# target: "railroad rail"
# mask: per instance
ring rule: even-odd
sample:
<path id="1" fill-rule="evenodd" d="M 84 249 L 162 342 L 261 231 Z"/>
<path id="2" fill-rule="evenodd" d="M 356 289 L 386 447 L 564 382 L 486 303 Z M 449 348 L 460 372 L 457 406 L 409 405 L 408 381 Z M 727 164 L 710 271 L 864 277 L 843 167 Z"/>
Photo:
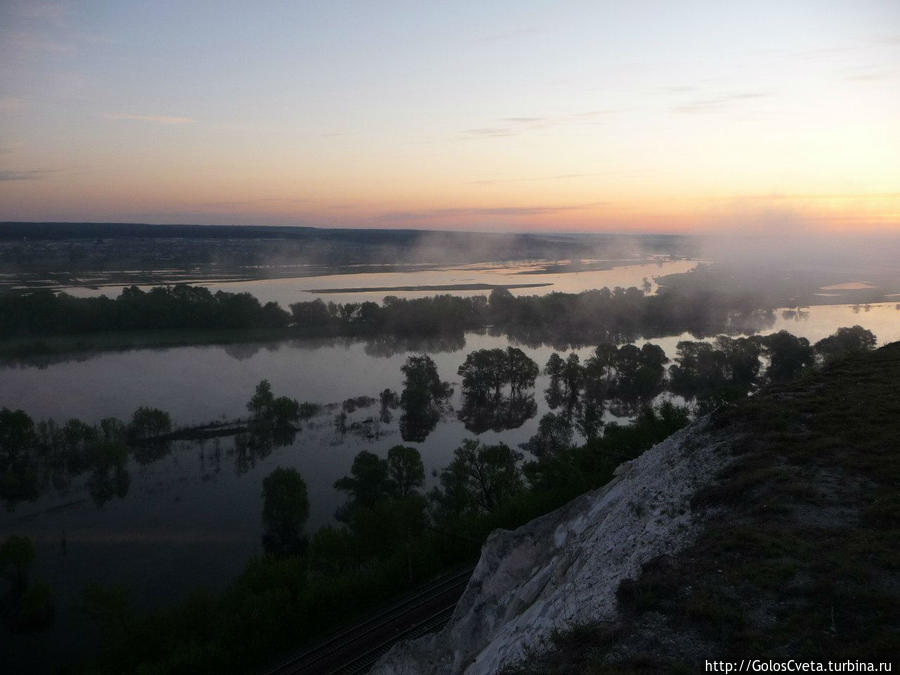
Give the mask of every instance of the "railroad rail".
<path id="1" fill-rule="evenodd" d="M 312 647 L 296 654 L 272 670 L 268 671 L 269 675 L 309 674 L 314 675 L 355 675 L 367 672 L 381 656 L 400 640 L 416 638 L 438 629 L 448 621 L 475 568 L 468 567 L 438 579 L 378 611 L 359 623 L 333 634 Z"/>

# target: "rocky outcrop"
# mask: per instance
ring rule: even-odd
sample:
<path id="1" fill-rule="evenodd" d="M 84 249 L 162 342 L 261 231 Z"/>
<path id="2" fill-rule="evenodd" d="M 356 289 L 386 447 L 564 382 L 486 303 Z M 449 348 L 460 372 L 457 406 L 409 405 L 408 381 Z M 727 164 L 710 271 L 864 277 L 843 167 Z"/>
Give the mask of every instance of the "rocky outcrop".
<path id="1" fill-rule="evenodd" d="M 636 577 L 644 563 L 659 555 L 677 553 L 691 542 L 704 515 L 691 512 L 690 497 L 716 474 L 728 460 L 723 440 L 706 430 L 703 419 L 665 440 L 634 460 L 618 466 L 613 480 L 603 487 L 573 500 L 568 504 L 513 531 L 497 530 L 488 538 L 475 571 L 449 623 L 440 632 L 417 640 L 398 644 L 380 660 L 372 672 L 381 674 L 448 673 L 493 673 L 506 664 L 521 660 L 527 647 L 539 649 L 553 631 L 588 621 L 612 620 L 616 615 L 616 590 L 621 580 Z"/>

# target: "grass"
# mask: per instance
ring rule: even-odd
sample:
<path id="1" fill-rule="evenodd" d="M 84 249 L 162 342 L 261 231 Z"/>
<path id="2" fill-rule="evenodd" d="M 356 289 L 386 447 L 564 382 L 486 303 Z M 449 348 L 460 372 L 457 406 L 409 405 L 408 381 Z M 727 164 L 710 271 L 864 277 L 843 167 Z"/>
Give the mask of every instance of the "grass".
<path id="1" fill-rule="evenodd" d="M 712 424 L 732 434 L 735 460 L 692 500 L 695 510 L 716 509 L 695 542 L 680 554 L 648 561 L 637 579 L 623 581 L 618 590 L 619 619 L 614 623 L 577 626 L 567 635 L 555 636 L 548 651 L 508 672 L 608 673 L 702 672 L 705 660 L 750 658 L 885 661 L 894 660 L 900 640 L 900 481 L 900 342 L 870 354 L 853 357 L 790 384 L 772 387 L 755 397 L 716 412 Z"/>

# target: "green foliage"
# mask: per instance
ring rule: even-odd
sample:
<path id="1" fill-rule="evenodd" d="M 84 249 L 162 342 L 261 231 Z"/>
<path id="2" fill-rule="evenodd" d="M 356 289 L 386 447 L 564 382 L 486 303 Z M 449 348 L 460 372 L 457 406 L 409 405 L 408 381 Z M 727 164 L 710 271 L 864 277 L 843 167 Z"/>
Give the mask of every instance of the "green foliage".
<path id="1" fill-rule="evenodd" d="M 20 410 L 12 411 L 4 407 L 0 412 L 0 496 L 10 509 L 17 501 L 36 499 L 39 493 L 39 483 L 38 468 L 34 454 L 37 438 L 33 422 L 27 414 Z"/>
<path id="2" fill-rule="evenodd" d="M 294 334 L 323 336 L 350 335 L 460 338 L 466 330 L 483 330 L 489 327 L 525 344 L 585 345 L 599 341 L 622 343 L 638 338 L 687 333 L 702 336 L 724 332 L 755 331 L 773 324 L 774 316 L 761 299 L 687 287 L 676 291 L 664 289 L 649 297 L 636 288 L 599 289 L 576 294 L 554 293 L 541 296 L 512 296 L 507 289 L 494 289 L 489 298 L 443 295 L 409 300 L 388 296 L 381 307 L 373 302 L 338 304 L 318 300 L 292 304 L 290 314 L 272 302 L 262 305 L 249 294 L 211 293 L 207 288 L 179 285 L 140 290 L 136 287 L 125 288 L 119 298 L 77 298 L 44 290 L 23 294 L 0 294 L 0 337 L 32 339 L 23 351 L 49 349 L 34 338 L 85 333 L 160 330 L 208 331 L 261 330 L 263 336 Z"/>
<path id="3" fill-rule="evenodd" d="M 440 472 L 440 488 L 436 488 L 432 495 L 440 519 L 493 511 L 522 490 L 523 484 L 521 472 L 518 465 L 523 456 L 504 444 L 484 445 L 475 440 L 465 440 L 454 452 L 454 460 Z"/>
<path id="4" fill-rule="evenodd" d="M 814 364 L 814 353 L 806 338 L 799 338 L 783 330 L 762 338 L 762 343 L 771 362 L 766 373 L 771 381 L 785 381 L 795 378 L 802 372 Z"/>
<path id="5" fill-rule="evenodd" d="M 822 355 L 824 362 L 829 363 L 856 353 L 862 353 L 874 350 L 876 338 L 872 332 L 858 325 L 851 327 L 841 327 L 832 335 L 821 340 L 814 345 L 815 351 Z"/>
<path id="6" fill-rule="evenodd" d="M 452 387 L 446 382 L 441 381 L 434 362 L 426 353 L 419 356 L 410 356 L 402 368 L 404 376 L 404 389 L 401 396 L 401 404 L 403 411 L 400 421 L 401 435 L 404 441 L 423 441 L 436 425 L 443 405 L 452 393 Z"/>
<path id="7" fill-rule="evenodd" d="M 254 419 L 265 419 L 269 417 L 274 400 L 274 396 L 272 392 L 271 385 L 268 380 L 264 379 L 257 386 L 254 395 L 247 404 L 247 408 Z"/>
<path id="8" fill-rule="evenodd" d="M 895 394 L 900 370 L 900 343 L 869 353 L 864 347 L 791 381 L 775 381 L 754 396 L 719 409 L 711 418 L 718 429 L 727 430 L 737 457 L 717 475 L 715 482 L 696 496 L 692 508 L 716 508 L 692 544 L 680 554 L 661 556 L 645 564 L 637 578 L 623 581 L 617 592 L 619 616 L 613 623 L 578 629 L 572 640 L 558 641 L 536 666 L 525 664 L 510 672 L 567 672 L 564 664 L 579 663 L 577 672 L 633 672 L 631 654 L 644 654 L 643 672 L 698 671 L 712 650 L 726 660 L 749 658 L 781 660 L 786 644 L 797 661 L 895 661 L 899 594 L 894 580 L 900 565 L 897 486 L 900 475 L 900 457 L 896 443 L 900 404 Z M 590 636 L 612 633 L 617 639 L 599 644 Z"/>
<path id="9" fill-rule="evenodd" d="M 309 503 L 306 485 L 299 473 L 295 469 L 277 467 L 263 481 L 263 506 L 262 517 L 265 528 L 263 539 L 264 549 L 269 553 L 280 555 L 300 554 L 305 546 L 305 540 L 302 536 L 302 529 L 309 515 Z"/>
<path id="10" fill-rule="evenodd" d="M 133 414 L 132 419 L 127 429 L 129 437 L 136 440 L 143 440 L 159 436 L 167 433 L 171 431 L 172 425 L 170 415 L 166 412 L 155 408 L 143 407 L 139 407 Z"/>
<path id="11" fill-rule="evenodd" d="M 718 336 L 714 344 L 684 341 L 678 343 L 677 364 L 669 367 L 670 385 L 671 391 L 687 398 L 695 398 L 701 403 L 701 409 L 710 409 L 729 401 L 737 400 L 745 396 L 754 386 L 760 367 L 760 354 L 762 350 L 762 341 L 758 338 L 745 338 L 733 339 L 726 336 Z M 785 368 L 783 360 L 780 365 Z"/>
<path id="12" fill-rule="evenodd" d="M 572 443 L 573 432 L 571 420 L 567 416 L 550 412 L 545 414 L 540 420 L 537 433 L 525 443 L 521 444 L 522 448 L 538 458 L 554 455 L 570 447 Z"/>
<path id="13" fill-rule="evenodd" d="M 262 306 L 257 299 L 248 293 L 211 292 L 203 286 L 178 285 L 155 287 L 146 292 L 135 286 L 125 288 L 115 300 L 103 296 L 92 298 L 76 298 L 63 293 L 42 290 L 24 294 L 0 294 L 0 336 L 60 335 L 107 331 L 133 331 L 157 329 L 240 329 L 259 328 L 282 329 L 288 326 L 290 315 L 273 302 Z"/>
<path id="14" fill-rule="evenodd" d="M 470 432 L 481 433 L 489 429 L 497 431 L 518 427 L 536 413 L 536 405 L 528 392 L 533 386 L 539 371 L 538 365 L 519 349 L 510 347 L 505 350 L 499 349 L 484 349 L 471 352 L 457 371 L 462 377 L 463 406 L 458 415 Z"/>
<path id="15" fill-rule="evenodd" d="M 392 491 L 397 497 L 407 497 L 424 484 L 425 475 L 424 468 L 420 453 L 412 447 L 396 445 L 388 450 L 387 465 Z"/>
<path id="16" fill-rule="evenodd" d="M 370 506 L 388 497 L 391 493 L 391 483 L 389 477 L 389 467 L 387 461 L 368 451 L 361 451 L 354 459 L 351 469 L 351 475 L 343 477 L 335 482 L 334 488 L 348 493 L 349 499 L 348 504 L 338 512 L 338 519 L 346 519 L 348 513 L 359 506 Z"/>

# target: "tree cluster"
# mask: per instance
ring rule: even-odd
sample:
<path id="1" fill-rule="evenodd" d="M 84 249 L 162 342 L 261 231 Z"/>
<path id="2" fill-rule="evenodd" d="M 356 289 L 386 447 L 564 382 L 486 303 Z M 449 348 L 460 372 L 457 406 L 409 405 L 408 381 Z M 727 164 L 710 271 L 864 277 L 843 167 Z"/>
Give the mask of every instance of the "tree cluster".
<path id="1" fill-rule="evenodd" d="M 506 349 L 484 349 L 471 352 L 456 373 L 462 377 L 463 406 L 458 415 L 459 419 L 464 422 L 467 430 L 478 434 L 490 429 L 495 431 L 516 428 L 535 415 L 537 407 L 531 391 L 539 371 L 537 364 L 518 348 L 510 347 Z"/>

